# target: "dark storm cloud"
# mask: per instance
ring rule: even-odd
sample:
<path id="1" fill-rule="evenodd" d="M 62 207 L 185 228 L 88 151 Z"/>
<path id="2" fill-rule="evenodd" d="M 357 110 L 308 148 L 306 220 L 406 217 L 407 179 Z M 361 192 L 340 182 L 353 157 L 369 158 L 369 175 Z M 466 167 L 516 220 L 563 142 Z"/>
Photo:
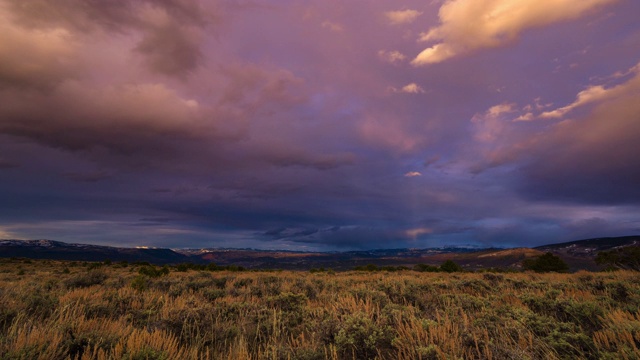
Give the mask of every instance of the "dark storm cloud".
<path id="1" fill-rule="evenodd" d="M 0 204 L 0 235 L 20 237 L 58 237 L 62 240 L 167 246 L 245 246 L 329 249 L 480 244 L 489 246 L 532 244 L 601 232 L 616 234 L 637 229 L 640 175 L 638 170 L 638 76 L 634 66 L 640 57 L 637 15 L 640 3 L 591 0 L 577 7 L 568 2 L 495 0 L 481 4 L 469 0 L 392 2 L 297 1 L 233 3 L 189 0 L 33 1 L 0 0 Z M 488 16 L 496 9 L 506 9 L 497 16 Z M 524 5 L 537 11 L 518 12 Z"/>
<path id="2" fill-rule="evenodd" d="M 151 70 L 162 74 L 184 76 L 198 67 L 203 56 L 200 49 L 204 29 L 218 21 L 220 10 L 213 1 L 203 8 L 198 1 L 145 0 L 109 0 L 105 1 L 65 0 L 53 2 L 37 0 L 26 3 L 22 1 L 6 0 L 15 23 L 34 29 L 63 29 L 83 37 L 88 32 L 113 31 L 126 35 L 138 32 L 142 35 L 135 49 L 145 56 L 145 61 Z"/>
<path id="3" fill-rule="evenodd" d="M 398 231 L 394 231 L 384 228 L 380 228 L 356 226 L 336 226 L 323 229 L 291 229 L 287 228 L 280 230 L 276 237 L 279 240 L 284 240 L 289 243 L 310 245 L 316 247 L 322 246 L 340 250 L 351 249 L 364 249 L 387 248 L 394 247 L 398 248 L 410 246 L 411 243 L 405 234 Z M 275 234 L 265 234 L 273 237 Z"/>
<path id="4" fill-rule="evenodd" d="M 87 88 L 83 83 L 67 82 L 56 89 L 54 93 L 43 93 L 17 92 L 9 94 L 0 94 L 0 98 L 8 105 L 0 109 L 0 133 L 31 138 L 38 142 L 46 145 L 75 151 L 102 148 L 118 153 L 133 153 L 145 150 L 152 151 L 160 151 L 171 146 L 172 139 L 197 137 L 198 131 L 203 132 L 197 125 L 186 129 L 183 124 L 194 123 L 195 119 L 189 102 L 180 98 L 169 89 L 161 85 L 122 86 L 98 90 Z"/>
<path id="5" fill-rule="evenodd" d="M 520 191 L 528 198 L 609 205 L 622 204 L 637 204 L 640 199 L 640 156 L 640 144 L 637 140 L 640 135 L 640 105 L 637 100 L 640 95 L 640 74 L 637 66 L 631 70 L 633 77 L 614 87 L 591 87 L 579 94 L 575 102 L 562 108 L 544 113 L 540 116 L 559 116 L 571 112 L 578 112 L 578 116 L 574 119 L 565 120 L 552 126 L 546 133 L 524 147 L 516 150 L 522 157 L 531 159 L 520 168 L 522 178 Z M 580 108 L 595 104 L 595 108 L 587 113 L 579 112 Z"/>
<path id="6" fill-rule="evenodd" d="M 640 202 L 640 156 L 640 144 L 637 140 L 640 135 L 640 107 L 635 97 L 617 100 L 603 106 L 594 113 L 589 119 L 563 124 L 552 139 L 545 145 L 546 151 L 540 151 L 539 157 L 523 169 L 525 175 L 523 193 L 533 197 L 614 205 L 619 204 L 632 204 Z"/>
<path id="7" fill-rule="evenodd" d="M 180 75 L 193 70 L 198 66 L 202 57 L 199 47 L 199 35 L 197 31 L 183 28 L 179 25 L 174 23 L 155 25 L 141 41 L 137 46 L 136 50 L 145 55 L 150 68 L 156 72 L 171 75 Z"/>
<path id="8" fill-rule="evenodd" d="M 0 159 L 0 169 L 13 169 L 18 168 L 21 166 L 17 163 L 5 160 Z"/>
<path id="9" fill-rule="evenodd" d="M 352 165 L 356 160 L 353 154 L 321 155 L 304 154 L 304 150 L 299 150 L 297 151 L 292 149 L 285 152 L 277 152 L 267 155 L 267 161 L 277 166 L 281 166 L 285 167 L 294 166 L 310 167 L 319 170 L 328 170 L 347 165 Z"/>
<path id="10" fill-rule="evenodd" d="M 105 171 L 99 171 L 95 172 L 88 172 L 84 173 L 76 172 L 68 172 L 63 174 L 64 177 L 68 179 L 76 182 L 80 182 L 93 183 L 103 180 L 111 178 L 112 176 L 111 174 Z"/>
<path id="11" fill-rule="evenodd" d="M 123 26 L 135 22 L 135 15 L 132 9 L 136 2 L 129 0 L 114 0 L 98 1 L 76 0 L 62 0 L 54 2 L 43 0 L 36 0 L 27 2 L 16 0 L 4 0 L 16 22 L 23 26 L 34 28 L 62 26 L 72 27 L 84 31 L 89 31 L 101 26 L 110 28 L 119 29 Z"/>

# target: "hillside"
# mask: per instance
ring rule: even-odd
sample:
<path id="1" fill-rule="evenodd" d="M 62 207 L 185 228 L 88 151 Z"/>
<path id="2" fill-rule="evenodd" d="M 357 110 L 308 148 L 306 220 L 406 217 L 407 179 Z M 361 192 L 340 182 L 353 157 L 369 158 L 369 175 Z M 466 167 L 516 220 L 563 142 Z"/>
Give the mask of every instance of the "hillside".
<path id="1" fill-rule="evenodd" d="M 82 244 L 72 244 L 49 240 L 0 240 L 0 257 L 20 257 L 38 259 L 89 261 L 144 261 L 156 264 L 173 264 L 189 262 L 202 264 L 213 263 L 220 265 L 234 265 L 258 269 L 274 269 L 307 270 L 313 268 L 331 268 L 337 270 L 346 270 L 369 264 L 380 266 L 412 266 L 416 264 L 438 265 L 447 260 L 452 260 L 467 269 L 500 268 L 519 269 L 524 259 L 541 255 L 546 252 L 551 252 L 560 256 L 567 262 L 572 270 L 595 270 L 599 269 L 594 260 L 598 252 L 626 246 L 640 246 L 640 236 L 627 236 L 625 237 L 588 239 L 556 244 L 550 244 L 533 248 L 489 249 L 446 248 L 410 249 L 387 249 L 339 252 L 308 252 L 241 249 L 178 249 L 113 247 Z"/>
<path id="2" fill-rule="evenodd" d="M 0 240 L 0 257 L 21 257 L 35 259 L 68 260 L 79 261 L 103 261 L 107 259 L 114 261 L 127 261 L 129 262 L 144 261 L 156 264 L 162 264 L 186 262 L 192 259 L 169 249 L 155 248 L 132 248 L 116 247 L 81 244 L 72 244 L 63 242 L 48 240 Z"/>
<path id="3" fill-rule="evenodd" d="M 553 244 L 545 245 L 534 248 L 542 252 L 551 252 L 561 257 L 569 265 L 571 269 L 576 269 L 595 270 L 600 268 L 595 262 L 595 258 L 599 252 L 630 246 L 640 246 L 640 236 L 626 236 L 622 237 L 610 237 L 596 238 Z"/>

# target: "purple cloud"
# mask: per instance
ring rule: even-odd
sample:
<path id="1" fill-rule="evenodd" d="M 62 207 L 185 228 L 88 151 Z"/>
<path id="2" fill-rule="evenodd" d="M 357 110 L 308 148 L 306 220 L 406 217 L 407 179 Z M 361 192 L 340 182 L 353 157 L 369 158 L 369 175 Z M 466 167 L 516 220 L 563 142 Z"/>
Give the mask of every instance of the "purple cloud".
<path id="1" fill-rule="evenodd" d="M 479 5 L 471 1 L 375 1 L 367 5 L 338 1 L 228 3 L 191 0 L 35 1 L 0 0 L 0 173 L 0 235 L 126 245 L 129 239 L 159 246 L 238 246 L 331 249 L 477 244 L 491 246 L 532 245 L 581 237 L 635 233 L 640 212 L 638 145 L 639 91 L 638 3 L 594 0 L 581 3 L 492 0 Z"/>

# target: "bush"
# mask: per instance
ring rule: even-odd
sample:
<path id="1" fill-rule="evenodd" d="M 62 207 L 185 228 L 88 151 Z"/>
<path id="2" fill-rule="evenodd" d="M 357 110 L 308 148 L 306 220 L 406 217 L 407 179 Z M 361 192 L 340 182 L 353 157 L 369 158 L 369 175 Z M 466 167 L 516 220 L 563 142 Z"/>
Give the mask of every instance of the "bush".
<path id="1" fill-rule="evenodd" d="M 365 266 L 356 266 L 354 269 L 354 270 L 359 271 L 365 271 L 372 272 L 379 271 L 380 269 L 377 265 L 373 264 L 368 264 Z"/>
<path id="2" fill-rule="evenodd" d="M 216 289 L 203 289 L 201 292 L 202 296 L 208 300 L 209 301 L 213 301 L 226 295 L 226 293 L 224 290 Z"/>
<path id="3" fill-rule="evenodd" d="M 543 255 L 539 256 L 534 259 L 527 259 L 523 261 L 523 268 L 526 270 L 530 270 L 541 273 L 542 272 L 568 272 L 569 268 L 567 264 L 559 257 L 548 252 Z"/>
<path id="4" fill-rule="evenodd" d="M 50 294 L 44 294 L 37 292 L 38 293 L 31 294 L 22 300 L 25 304 L 26 308 L 25 309 L 28 315 L 40 319 L 49 317 L 54 311 L 58 304 L 58 299 Z"/>
<path id="5" fill-rule="evenodd" d="M 373 359 L 378 358 L 379 353 L 384 353 L 392 348 L 392 343 L 396 335 L 390 326 L 379 326 L 369 317 L 363 313 L 357 313 L 347 317 L 339 326 L 339 330 L 335 336 L 335 343 L 345 358 L 368 359 Z"/>
<path id="6" fill-rule="evenodd" d="M 303 294 L 295 294 L 287 292 L 267 299 L 267 304 L 272 307 L 277 308 L 283 311 L 293 312 L 300 311 L 306 305 L 308 298 Z"/>
<path id="7" fill-rule="evenodd" d="M 440 269 L 436 266 L 434 266 L 426 264 L 417 264 L 412 268 L 416 271 L 423 272 L 438 272 L 439 270 Z"/>
<path id="8" fill-rule="evenodd" d="M 130 353 L 125 354 L 124 359 L 129 360 L 166 360 L 170 358 L 165 352 L 158 350 L 152 348 L 147 346 L 145 346 L 140 349 Z"/>
<path id="9" fill-rule="evenodd" d="M 153 266 L 145 266 L 141 267 L 138 271 L 139 274 L 144 275 L 151 277 L 158 277 L 169 274 L 169 269 L 166 265 L 159 269 Z"/>
<path id="10" fill-rule="evenodd" d="M 108 277 L 104 272 L 100 271 L 90 271 L 87 273 L 83 273 L 69 279 L 65 280 L 65 285 L 69 288 L 76 288 L 89 287 L 95 285 L 99 285 L 103 283 Z"/>
<path id="11" fill-rule="evenodd" d="M 98 262 L 93 263 L 87 264 L 87 269 L 89 270 L 93 270 L 98 269 L 103 266 L 103 264 Z"/>
<path id="12" fill-rule="evenodd" d="M 149 288 L 149 279 L 145 276 L 141 274 L 139 274 L 132 280 L 130 284 L 132 288 L 138 291 L 143 291 Z"/>
<path id="13" fill-rule="evenodd" d="M 598 252 L 596 259 L 596 263 L 602 265 L 606 265 L 612 268 L 640 271 L 640 246 L 631 246 L 607 251 Z"/>
<path id="14" fill-rule="evenodd" d="M 449 273 L 455 272 L 459 272 L 463 271 L 462 267 L 451 260 L 447 260 L 440 266 L 440 270 Z"/>

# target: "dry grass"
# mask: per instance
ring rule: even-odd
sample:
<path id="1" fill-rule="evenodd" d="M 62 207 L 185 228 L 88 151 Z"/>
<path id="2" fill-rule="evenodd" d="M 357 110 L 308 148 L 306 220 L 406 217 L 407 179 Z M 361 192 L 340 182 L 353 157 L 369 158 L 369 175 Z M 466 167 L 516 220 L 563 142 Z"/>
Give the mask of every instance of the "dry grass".
<path id="1" fill-rule="evenodd" d="M 111 265 L 88 270 L 90 266 L 65 262 L 0 260 L 0 359 L 434 359 L 640 359 L 640 276 L 634 272 L 564 274 L 420 273 L 411 271 L 366 273 L 360 272 L 328 273 L 286 272 L 171 272 L 166 276 L 151 277 L 137 273 L 140 267 Z"/>

